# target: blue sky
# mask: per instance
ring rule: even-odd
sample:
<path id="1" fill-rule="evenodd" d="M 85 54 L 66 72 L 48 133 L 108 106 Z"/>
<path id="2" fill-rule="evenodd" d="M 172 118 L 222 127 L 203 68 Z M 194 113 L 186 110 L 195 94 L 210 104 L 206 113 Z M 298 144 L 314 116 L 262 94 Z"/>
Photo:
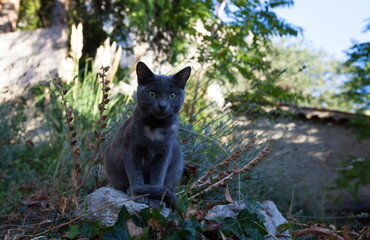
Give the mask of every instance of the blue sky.
<path id="1" fill-rule="evenodd" d="M 288 22 L 301 27 L 304 29 L 303 35 L 305 39 L 310 40 L 314 48 L 320 48 L 339 59 L 344 60 L 345 58 L 343 51 L 351 47 L 353 40 L 360 42 L 370 41 L 370 31 L 362 32 L 369 21 L 365 21 L 370 18 L 370 0 L 295 0 L 294 6 L 290 8 L 275 9 L 277 14 Z"/>

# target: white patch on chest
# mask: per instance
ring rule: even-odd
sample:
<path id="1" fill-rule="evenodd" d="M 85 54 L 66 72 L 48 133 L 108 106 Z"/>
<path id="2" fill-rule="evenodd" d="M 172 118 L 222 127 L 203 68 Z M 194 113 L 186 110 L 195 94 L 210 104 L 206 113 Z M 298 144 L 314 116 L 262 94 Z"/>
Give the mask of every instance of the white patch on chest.
<path id="1" fill-rule="evenodd" d="M 146 136 L 147 137 L 153 141 L 155 140 L 159 141 L 164 140 L 164 135 L 161 133 L 162 129 L 158 128 L 151 130 L 149 127 L 145 126 L 144 128 L 144 132 Z"/>
<path id="2" fill-rule="evenodd" d="M 171 128 L 174 132 L 177 132 L 178 130 L 178 125 L 176 123 L 172 125 Z"/>

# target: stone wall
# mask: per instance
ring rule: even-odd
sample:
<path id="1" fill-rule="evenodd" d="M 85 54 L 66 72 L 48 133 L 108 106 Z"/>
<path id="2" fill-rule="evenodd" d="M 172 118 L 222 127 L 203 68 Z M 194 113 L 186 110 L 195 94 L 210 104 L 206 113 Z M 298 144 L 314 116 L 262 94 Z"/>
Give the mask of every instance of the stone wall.
<path id="1" fill-rule="evenodd" d="M 276 201 L 282 210 L 293 212 L 298 212 L 302 209 L 311 209 L 317 213 L 322 213 L 339 205 L 343 208 L 350 208 L 359 210 L 370 209 L 370 186 L 362 187 L 360 193 L 360 201 L 356 202 L 346 191 L 335 191 L 331 189 L 343 168 L 340 162 L 348 160 L 351 155 L 370 162 L 370 140 L 360 141 L 354 131 L 355 129 L 343 123 L 317 118 L 308 119 L 302 116 L 298 117 L 267 119 L 260 119 L 253 123 L 243 116 L 237 122 L 238 130 L 236 134 L 236 139 L 248 139 L 252 136 L 261 136 L 257 139 L 270 138 L 274 139 L 271 155 L 256 168 L 254 178 L 248 182 L 252 184 L 254 189 L 269 199 Z"/>
<path id="2" fill-rule="evenodd" d="M 53 71 L 57 69 L 61 60 L 65 58 L 67 53 L 67 43 L 68 37 L 66 28 L 58 26 L 48 28 L 22 32 L 19 31 L 5 34 L 0 34 L 0 44 L 1 48 L 0 61 L 0 95 L 1 100 L 8 99 L 12 96 L 22 94 L 27 87 L 38 82 L 49 79 L 49 71 Z"/>

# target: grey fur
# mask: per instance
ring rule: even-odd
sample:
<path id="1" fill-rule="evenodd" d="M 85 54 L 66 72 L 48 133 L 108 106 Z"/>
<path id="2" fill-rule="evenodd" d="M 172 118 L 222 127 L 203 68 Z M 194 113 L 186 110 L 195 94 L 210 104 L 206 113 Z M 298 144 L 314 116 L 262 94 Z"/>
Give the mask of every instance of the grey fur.
<path id="1" fill-rule="evenodd" d="M 158 206 L 161 200 L 168 204 L 177 202 L 177 198 L 175 194 L 183 171 L 183 161 L 181 152 L 177 140 L 177 134 L 179 123 L 179 119 L 178 114 L 184 101 L 185 92 L 184 89 L 192 68 L 187 67 L 172 76 L 158 75 L 154 74 L 144 63 L 138 62 L 136 69 L 138 79 L 137 98 L 137 105 L 131 117 L 126 120 L 117 132 L 112 142 L 106 149 L 105 158 L 105 164 L 106 176 L 114 188 L 127 192 L 132 197 L 144 194 L 149 194 L 149 197 L 139 198 L 139 202 L 146 203 L 153 207 Z"/>

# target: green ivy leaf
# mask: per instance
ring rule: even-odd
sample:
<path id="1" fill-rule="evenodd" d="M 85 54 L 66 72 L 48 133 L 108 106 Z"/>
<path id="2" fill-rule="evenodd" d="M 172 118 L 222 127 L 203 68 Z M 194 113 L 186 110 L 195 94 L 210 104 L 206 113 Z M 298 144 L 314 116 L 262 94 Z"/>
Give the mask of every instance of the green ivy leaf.
<path id="1" fill-rule="evenodd" d="M 68 230 L 67 234 L 67 238 L 73 239 L 74 238 L 78 235 L 80 234 L 79 228 L 78 225 L 71 225 Z"/>
<path id="2" fill-rule="evenodd" d="M 130 240 L 129 234 L 124 226 L 116 225 L 113 230 L 105 232 L 102 236 L 102 239 L 105 240 Z"/>
<path id="3" fill-rule="evenodd" d="M 243 236 L 243 232 L 239 223 L 237 220 L 238 219 L 227 217 L 229 218 L 225 218 L 223 222 L 223 227 L 222 229 L 230 232 L 234 234 L 234 235 L 240 239 L 246 239 L 244 235 Z"/>
<path id="4" fill-rule="evenodd" d="M 94 237 L 97 233 L 95 228 L 91 223 L 84 221 L 81 226 L 80 228 L 80 232 L 84 238 L 90 239 Z"/>
<path id="5" fill-rule="evenodd" d="M 128 219 L 132 219 L 132 217 L 125 206 L 126 205 L 123 205 L 118 215 L 118 217 L 113 229 L 104 233 L 102 236 L 102 239 L 107 240 L 129 240 L 130 238 L 126 228 L 126 222 Z"/>
<path id="6" fill-rule="evenodd" d="M 252 213 L 247 210 L 248 209 L 244 209 L 239 212 L 237 219 L 242 227 L 244 232 L 251 236 L 254 239 L 259 239 L 263 240 L 264 238 L 263 236 L 268 234 L 268 233 L 263 223 L 260 219 L 256 213 Z"/>
<path id="7" fill-rule="evenodd" d="M 116 227 L 117 226 L 125 227 L 126 222 L 127 220 L 132 218 L 130 213 L 128 211 L 126 207 L 124 206 L 126 205 L 122 205 L 122 207 L 118 215 L 117 221 L 116 222 L 114 226 Z"/>
<path id="8" fill-rule="evenodd" d="M 252 213 L 246 209 L 242 209 L 239 213 L 236 219 L 234 218 L 224 218 L 223 229 L 224 230 L 231 232 L 240 239 L 245 239 L 264 240 L 263 236 L 267 234 L 267 232 L 262 222 L 256 213 Z"/>
<path id="9" fill-rule="evenodd" d="M 141 218 L 143 222 L 147 222 L 149 219 L 153 218 L 153 215 L 150 208 L 145 208 L 141 210 L 140 213 Z"/>
<path id="10" fill-rule="evenodd" d="M 160 224 L 164 225 L 166 222 L 166 218 L 160 213 L 160 209 L 158 208 L 153 208 L 152 210 L 152 214 L 153 218 L 159 220 Z"/>

